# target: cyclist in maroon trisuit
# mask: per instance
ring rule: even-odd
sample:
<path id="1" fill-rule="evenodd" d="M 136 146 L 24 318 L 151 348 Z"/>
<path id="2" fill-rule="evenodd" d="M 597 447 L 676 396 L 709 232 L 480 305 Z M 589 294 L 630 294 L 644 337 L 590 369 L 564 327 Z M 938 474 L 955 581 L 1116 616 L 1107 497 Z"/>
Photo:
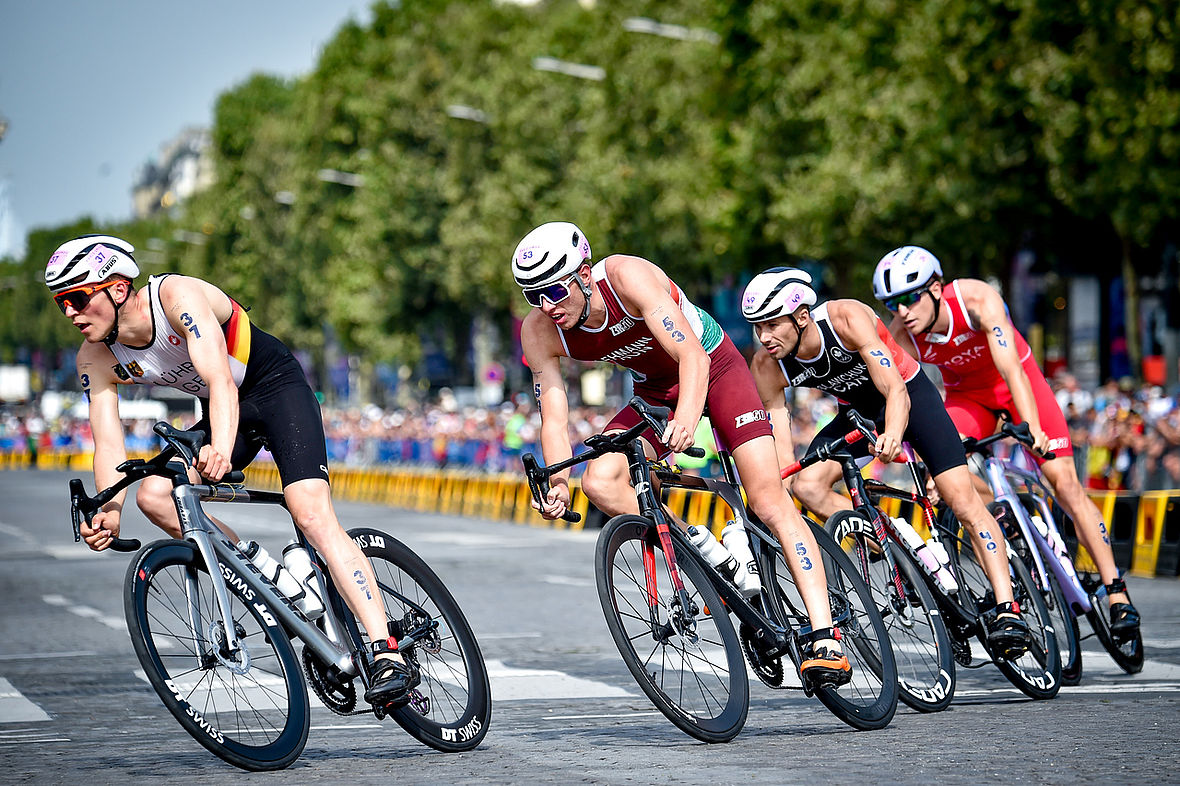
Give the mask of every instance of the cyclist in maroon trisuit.
<path id="1" fill-rule="evenodd" d="M 671 407 L 673 414 L 663 434 L 644 434 L 651 455 L 682 452 L 693 444 L 693 434 L 707 404 L 712 424 L 734 458 L 752 510 L 778 536 L 789 569 L 806 604 L 814 631 L 801 670 L 805 675 L 836 683 L 848 682 L 852 674 L 832 622 L 823 566 L 814 537 L 784 490 L 779 477 L 770 425 L 743 357 L 709 314 L 694 305 L 660 268 L 639 256 L 612 255 L 592 266 L 590 247 L 583 233 L 570 222 L 551 222 L 532 230 L 516 247 L 512 260 L 513 275 L 533 309 L 523 320 L 521 341 L 542 418 L 541 447 L 547 464 L 572 457 L 568 426 L 568 400 L 559 358 L 611 362 L 629 369 L 635 377 L 635 393 L 653 404 Z M 612 453 L 588 463 L 581 485 L 589 499 L 609 516 L 639 512 L 635 493 L 629 486 L 626 458 Z M 553 476 L 550 492 L 538 509 L 545 518 L 558 518 L 570 504 L 568 472 Z M 637 414 L 628 407 L 614 416 L 603 432 L 623 432 L 640 421 Z"/>

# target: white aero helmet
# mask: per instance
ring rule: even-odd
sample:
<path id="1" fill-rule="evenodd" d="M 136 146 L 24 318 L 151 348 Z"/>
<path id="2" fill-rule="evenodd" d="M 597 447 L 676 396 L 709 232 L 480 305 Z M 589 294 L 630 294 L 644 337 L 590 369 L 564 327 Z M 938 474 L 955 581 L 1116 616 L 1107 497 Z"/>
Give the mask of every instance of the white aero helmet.
<path id="1" fill-rule="evenodd" d="M 748 322 L 755 323 L 794 313 L 802 306 L 813 306 L 817 301 L 816 291 L 811 287 L 812 276 L 799 268 L 775 267 L 755 276 L 745 288 L 741 306 L 742 314 Z"/>
<path id="2" fill-rule="evenodd" d="M 541 225 L 529 232 L 517 245 L 512 258 L 512 273 L 518 285 L 523 289 L 534 289 L 568 279 L 591 257 L 591 250 L 587 239 L 577 226 L 569 222 L 550 222 Z"/>
<path id="3" fill-rule="evenodd" d="M 132 279 L 139 275 L 139 268 L 132 255 L 134 247 L 125 241 L 111 236 L 101 235 L 86 235 L 68 241 L 59 246 L 49 260 L 45 269 L 45 283 L 52 292 L 56 293 L 81 286 L 101 283 L 116 275 Z"/>
<path id="4" fill-rule="evenodd" d="M 934 276 L 942 277 L 942 270 L 938 259 L 926 249 L 916 246 L 904 246 L 889 252 L 877 264 L 873 278 L 874 295 L 879 300 L 883 300 L 924 287 Z"/>

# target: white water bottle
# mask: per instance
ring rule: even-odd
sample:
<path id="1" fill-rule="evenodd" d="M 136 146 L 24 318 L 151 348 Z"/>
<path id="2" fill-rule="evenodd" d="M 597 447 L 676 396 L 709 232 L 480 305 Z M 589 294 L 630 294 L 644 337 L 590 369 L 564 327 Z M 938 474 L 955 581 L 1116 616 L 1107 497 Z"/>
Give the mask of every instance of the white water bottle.
<path id="1" fill-rule="evenodd" d="M 891 517 L 891 521 L 895 529 L 901 536 L 946 592 L 953 592 L 957 590 L 958 586 L 947 566 L 949 562 L 945 551 L 940 544 L 934 541 L 924 541 L 908 522 L 899 517 Z"/>
<path id="2" fill-rule="evenodd" d="M 310 621 L 316 619 L 324 613 L 325 607 L 319 592 L 317 579 L 308 553 L 297 541 L 293 540 L 283 549 L 283 562 L 286 568 L 299 582 L 304 592 L 303 599 L 295 601 Z"/>
<path id="3" fill-rule="evenodd" d="M 725 549 L 735 559 L 737 566 L 734 578 L 734 582 L 742 593 L 744 597 L 749 598 L 757 594 L 762 589 L 758 573 L 758 568 L 750 547 L 749 536 L 743 524 L 730 520 L 722 531 L 721 541 Z"/>
<path id="4" fill-rule="evenodd" d="M 936 577 L 941 585 L 949 594 L 958 591 L 959 587 L 950 568 L 950 559 L 945 547 L 942 543 L 931 539 L 927 541 L 927 547 L 930 552 L 934 554 L 940 565 L 940 567 Z"/>
<path id="5" fill-rule="evenodd" d="M 264 548 L 254 541 L 239 541 L 237 546 L 251 561 L 278 589 L 285 596 L 295 602 L 301 600 L 304 594 L 301 583 L 280 563 L 273 558 Z"/>
<path id="6" fill-rule="evenodd" d="M 710 564 L 716 568 L 724 576 L 732 580 L 738 568 L 738 562 L 712 534 L 708 528 L 689 525 L 687 532 L 690 540 L 698 549 Z"/>

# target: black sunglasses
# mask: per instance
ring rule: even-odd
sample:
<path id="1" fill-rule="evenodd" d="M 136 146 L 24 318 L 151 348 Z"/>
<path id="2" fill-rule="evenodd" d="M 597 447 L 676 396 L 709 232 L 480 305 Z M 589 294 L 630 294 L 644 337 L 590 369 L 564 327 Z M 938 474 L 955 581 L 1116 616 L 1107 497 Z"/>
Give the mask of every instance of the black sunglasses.
<path id="1" fill-rule="evenodd" d="M 929 285 L 928 285 L 923 288 L 889 298 L 883 301 L 884 306 L 891 312 L 896 312 L 900 307 L 904 306 L 908 308 L 919 302 L 922 296 L 931 290 Z"/>

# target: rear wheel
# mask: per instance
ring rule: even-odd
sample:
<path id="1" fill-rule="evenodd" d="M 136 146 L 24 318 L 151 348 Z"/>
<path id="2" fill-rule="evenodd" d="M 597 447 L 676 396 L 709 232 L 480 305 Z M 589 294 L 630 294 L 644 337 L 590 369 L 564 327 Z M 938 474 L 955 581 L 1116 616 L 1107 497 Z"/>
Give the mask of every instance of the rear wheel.
<path id="1" fill-rule="evenodd" d="M 247 770 L 273 770 L 288 767 L 303 751 L 309 730 L 309 701 L 296 656 L 286 633 L 261 598 L 238 582 L 226 582 L 237 645 L 229 648 L 219 607 L 215 599 L 213 581 L 195 545 L 182 540 L 157 541 L 143 548 L 129 566 L 125 587 L 125 613 L 133 646 L 150 684 L 179 723 L 204 747 L 227 762 Z"/>
<path id="2" fill-rule="evenodd" d="M 418 641 L 403 653 L 418 663 L 422 682 L 412 691 L 409 704 L 393 712 L 392 717 L 407 732 L 428 746 L 444 752 L 460 752 L 476 748 L 486 735 L 491 715 L 491 698 L 488 674 L 478 643 L 462 611 L 442 581 L 425 562 L 407 546 L 391 536 L 374 529 L 353 529 L 348 533 L 370 560 L 386 611 L 390 632 L 399 639 L 413 635 Z"/>
<path id="3" fill-rule="evenodd" d="M 852 680 L 845 685 L 820 689 L 815 694 L 829 710 L 848 725 L 864 730 L 884 728 L 895 714 L 898 697 L 897 669 L 886 626 L 871 592 L 848 557 L 830 535 L 813 522 L 808 522 L 823 557 L 833 622 L 842 631 L 844 652 L 852 667 Z M 811 630 L 810 619 L 794 579 L 790 573 L 781 549 L 774 549 L 774 559 L 771 569 L 772 602 L 777 603 L 779 613 L 797 630 Z"/>
<path id="4" fill-rule="evenodd" d="M 899 698 L 912 708 L 926 713 L 946 709 L 953 698 L 956 676 L 950 638 L 930 590 L 907 553 L 894 543 L 889 545 L 899 572 L 903 593 L 899 594 L 889 564 L 882 555 L 872 524 L 856 511 L 840 511 L 827 520 L 825 528 L 839 543 L 868 586 L 885 623 L 897 665 Z"/>
<path id="5" fill-rule="evenodd" d="M 598 593 L 609 631 L 633 677 L 657 708 L 682 731 L 704 742 L 726 742 L 738 734 L 745 722 L 749 706 L 748 678 L 741 647 L 723 602 L 693 557 L 676 549 L 675 557 L 687 597 L 686 607 L 675 591 L 654 523 L 637 515 L 621 515 L 608 520 L 597 541 L 595 564 Z"/>

